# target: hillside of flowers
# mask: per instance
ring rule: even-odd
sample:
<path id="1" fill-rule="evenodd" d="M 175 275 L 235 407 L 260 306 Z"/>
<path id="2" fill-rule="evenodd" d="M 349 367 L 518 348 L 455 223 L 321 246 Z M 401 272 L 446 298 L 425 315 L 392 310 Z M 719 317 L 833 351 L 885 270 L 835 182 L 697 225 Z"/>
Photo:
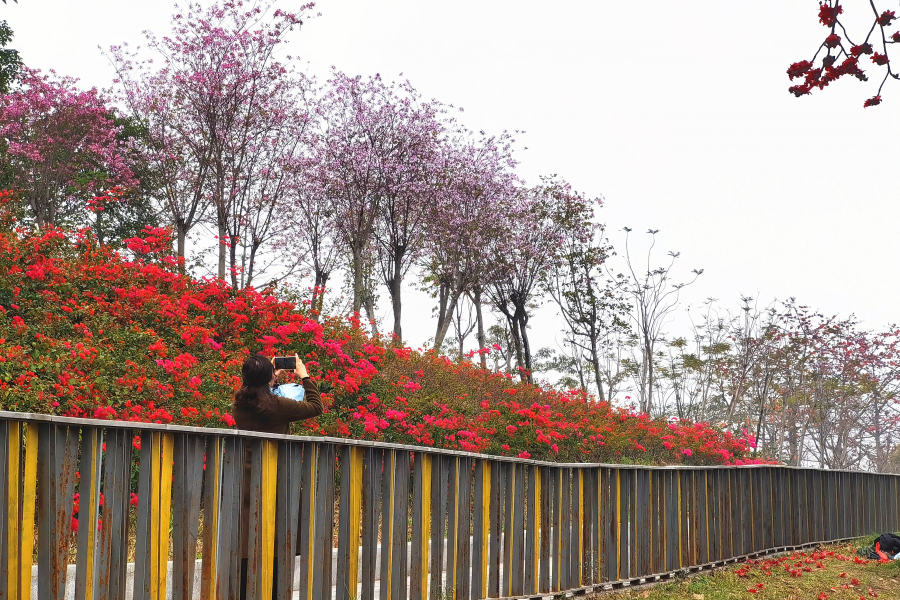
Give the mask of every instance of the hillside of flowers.
<path id="1" fill-rule="evenodd" d="M 579 392 L 544 389 L 462 362 L 369 337 L 357 318 L 315 316 L 304 305 L 252 289 L 235 290 L 218 278 L 196 280 L 183 273 L 183 264 L 169 255 L 173 242 L 167 230 L 149 229 L 119 250 L 98 244 L 90 232 L 24 228 L 5 207 L 0 213 L 0 409 L 89 418 L 226 427 L 235 425 L 229 413 L 233 390 L 240 384 L 240 366 L 249 353 L 300 353 L 322 390 L 327 412 L 315 420 L 294 425 L 296 433 L 376 440 L 549 460 L 689 464 L 741 464 L 749 462 L 754 440 L 703 424 L 656 420 L 594 400 Z M 0 192 L 2 207 L 10 205 L 10 192 Z"/>

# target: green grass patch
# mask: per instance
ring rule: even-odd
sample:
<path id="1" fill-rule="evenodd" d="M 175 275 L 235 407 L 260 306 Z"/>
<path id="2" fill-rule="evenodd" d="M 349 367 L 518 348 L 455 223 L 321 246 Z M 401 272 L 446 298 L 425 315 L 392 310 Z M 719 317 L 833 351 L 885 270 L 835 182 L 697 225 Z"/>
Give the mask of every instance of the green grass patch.
<path id="1" fill-rule="evenodd" d="M 606 598 L 646 598 L 652 600 L 730 600 L 734 599 L 775 600 L 854 600 L 874 598 L 900 599 L 900 561 L 884 563 L 864 559 L 856 555 L 857 548 L 871 542 L 869 538 L 858 542 L 829 546 L 752 560 L 679 581 L 663 584 L 647 589 L 638 589 L 599 596 Z"/>

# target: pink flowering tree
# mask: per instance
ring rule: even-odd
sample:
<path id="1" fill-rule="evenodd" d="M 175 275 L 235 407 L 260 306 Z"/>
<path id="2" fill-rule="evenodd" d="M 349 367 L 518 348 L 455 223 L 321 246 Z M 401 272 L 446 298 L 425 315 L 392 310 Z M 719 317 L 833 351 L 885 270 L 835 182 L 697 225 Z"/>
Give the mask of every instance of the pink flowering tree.
<path id="1" fill-rule="evenodd" d="M 507 212 L 502 208 L 507 202 L 516 182 L 514 171 L 516 163 L 512 156 L 513 139 L 507 132 L 498 136 L 475 135 L 465 130 L 460 130 L 443 144 L 438 166 L 440 194 L 435 197 L 428 210 L 428 230 L 422 262 L 426 287 L 439 301 L 435 309 L 437 320 L 434 345 L 436 350 L 442 346 L 460 302 L 469 296 L 475 308 L 479 349 L 486 346 L 484 322 L 482 311 L 484 291 L 492 273 L 491 242 L 506 226 Z M 482 366 L 486 368 L 486 356 L 481 353 Z"/>
<path id="2" fill-rule="evenodd" d="M 542 178 L 542 184 L 530 188 L 522 187 L 514 191 L 505 207 L 507 214 L 507 227 L 491 241 L 493 272 L 486 290 L 492 304 L 504 317 L 509 328 L 516 355 L 516 361 L 523 381 L 532 383 L 533 357 L 528 335 L 528 325 L 533 310 L 540 302 L 543 292 L 542 285 L 563 246 L 566 233 L 571 227 L 587 227 L 590 223 L 572 216 L 585 213 L 587 199 L 577 194 L 572 194 L 565 183 L 555 178 Z"/>
<path id="3" fill-rule="evenodd" d="M 826 35 L 811 59 L 793 63 L 787 71 L 789 79 L 800 81 L 788 89 L 797 97 L 810 94 L 815 89 L 823 89 L 841 77 L 850 76 L 868 82 L 868 75 L 863 67 L 871 63 L 878 73 L 879 85 L 875 95 L 865 100 L 864 107 L 875 106 L 882 102 L 881 92 L 888 79 L 900 79 L 900 75 L 891 68 L 889 52 L 892 45 L 900 43 L 900 32 L 894 24 L 897 18 L 895 11 L 879 8 L 874 0 L 858 0 L 849 3 L 838 0 L 823 0 L 819 3 L 818 20 L 826 29 Z M 869 26 L 850 32 L 845 25 L 845 3 L 850 11 L 857 11 L 861 18 L 868 20 Z"/>
<path id="4" fill-rule="evenodd" d="M 278 236 L 273 217 L 276 207 L 287 197 L 292 178 L 299 172 L 309 118 L 308 97 L 309 81 L 293 72 L 289 64 L 275 58 L 289 31 L 302 25 L 302 17 L 313 5 L 302 5 L 296 13 L 273 9 L 274 0 L 254 4 L 238 1 L 216 3 L 205 9 L 198 4 L 190 4 L 186 13 L 173 15 L 171 36 L 159 38 L 147 33 L 148 50 L 162 59 L 159 64 L 124 45 L 111 48 L 109 55 L 116 68 L 121 100 L 148 130 L 150 140 L 144 148 L 147 160 L 162 174 L 164 203 L 176 233 L 178 256 L 184 256 L 186 236 L 194 226 L 208 218 L 218 233 L 218 276 L 224 279 L 229 272 L 232 286 L 250 285 L 257 271 L 260 249 Z"/>
<path id="5" fill-rule="evenodd" d="M 403 279 L 418 255 L 422 245 L 425 208 L 433 193 L 432 166 L 442 128 L 441 118 L 444 108 L 437 102 L 425 102 L 409 83 L 387 83 L 379 76 L 354 78 L 335 70 L 318 105 L 320 124 L 314 155 L 316 185 L 336 209 L 335 228 L 341 248 L 347 258 L 352 291 L 352 311 L 358 313 L 365 307 L 368 317 L 374 321 L 375 282 L 377 277 L 387 287 L 394 310 L 394 334 L 402 339 L 401 314 L 401 292 Z"/>
<path id="6" fill-rule="evenodd" d="M 6 157 L 12 180 L 31 210 L 31 215 L 38 226 L 79 225 L 88 213 L 84 210 L 93 196 L 117 185 L 130 186 L 138 184 L 126 161 L 127 143 L 118 138 L 119 131 L 112 111 L 96 88 L 86 91 L 76 88 L 76 79 L 58 76 L 53 72 L 43 75 L 37 70 L 23 67 L 19 74 L 19 87 L 0 100 L 0 137 L 7 141 Z"/>

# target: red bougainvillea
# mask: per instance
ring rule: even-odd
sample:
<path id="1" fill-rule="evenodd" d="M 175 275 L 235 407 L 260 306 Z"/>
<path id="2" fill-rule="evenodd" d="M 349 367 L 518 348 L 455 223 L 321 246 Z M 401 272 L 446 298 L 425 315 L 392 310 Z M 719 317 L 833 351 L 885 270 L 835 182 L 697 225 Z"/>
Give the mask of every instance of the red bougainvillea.
<path id="1" fill-rule="evenodd" d="M 572 391 L 561 391 L 520 384 L 510 377 L 430 353 L 399 347 L 386 340 L 370 338 L 357 318 L 317 318 L 303 305 L 287 301 L 291 290 L 235 290 L 219 279 L 194 279 L 182 273 L 183 266 L 169 254 L 172 241 L 168 231 L 148 228 L 142 237 L 126 241 L 122 252 L 97 244 L 89 231 L 69 232 L 51 228 L 34 231 L 19 227 L 10 210 L 0 210 L 0 407 L 6 410 L 106 419 L 226 427 L 235 425 L 229 413 L 233 390 L 240 384 L 240 365 L 250 353 L 300 353 L 322 390 L 327 412 L 317 419 L 295 425 L 295 433 L 360 438 L 549 460 L 703 464 L 740 464 L 752 462 L 753 436 L 722 431 L 708 425 L 652 419 Z M 12 195 L 0 191 L 0 204 L 7 205 Z"/>

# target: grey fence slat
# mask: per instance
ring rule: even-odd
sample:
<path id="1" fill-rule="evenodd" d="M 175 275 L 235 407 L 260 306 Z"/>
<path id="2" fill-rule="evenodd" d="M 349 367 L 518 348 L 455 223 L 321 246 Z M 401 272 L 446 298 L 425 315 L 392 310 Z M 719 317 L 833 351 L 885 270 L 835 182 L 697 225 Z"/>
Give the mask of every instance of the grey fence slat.
<path id="1" fill-rule="evenodd" d="M 561 549 L 562 545 L 561 540 L 562 519 L 561 512 L 561 470 L 557 468 L 549 468 L 548 478 L 546 484 L 548 497 L 550 501 L 550 524 L 551 530 L 550 553 L 550 590 L 557 591 L 562 590 L 560 578 Z"/>
<path id="2" fill-rule="evenodd" d="M 592 489 L 591 502 L 589 509 L 591 516 L 591 524 L 590 528 L 591 546 L 592 552 L 590 562 L 591 584 L 597 584 L 601 582 L 600 573 L 600 567 L 602 555 L 601 533 L 600 510 L 601 486 L 601 470 L 598 468 L 590 468 Z"/>
<path id="3" fill-rule="evenodd" d="M 378 543 L 379 517 L 381 498 L 381 486 L 383 450 L 375 448 L 366 448 L 364 456 L 362 502 L 362 521 L 361 525 L 362 537 L 361 580 L 361 600 L 374 600 L 374 594 L 376 575 L 376 555 Z"/>
<path id="4" fill-rule="evenodd" d="M 317 566 L 314 561 L 318 559 L 314 540 L 316 531 L 317 512 L 316 508 L 317 474 L 320 446 L 315 443 L 303 443 L 303 460 L 301 472 L 301 501 L 299 523 L 298 542 L 300 559 L 299 578 L 298 584 L 301 598 L 312 598 L 312 585 L 313 573 Z"/>
<path id="5" fill-rule="evenodd" d="M 690 528 L 690 563 L 696 565 L 701 563 L 699 556 L 700 550 L 700 539 L 699 530 L 700 526 L 699 509 L 699 496 L 698 492 L 699 472 L 691 470 L 687 472 L 689 484 L 690 504 L 690 515 L 688 528 Z"/>
<path id="6" fill-rule="evenodd" d="M 674 471 L 667 471 L 665 474 L 665 486 L 664 488 L 666 497 L 665 504 L 666 536 L 666 567 L 668 571 L 678 569 L 680 560 L 678 544 L 680 539 L 679 522 L 678 493 L 677 482 Z"/>
<path id="7" fill-rule="evenodd" d="M 58 574 L 58 562 L 54 562 L 54 542 L 58 535 L 53 529 L 59 479 L 58 466 L 55 456 L 54 442 L 56 426 L 51 424 L 38 424 L 38 429 L 37 500 L 38 564 L 43 565 L 38 578 L 38 600 L 50 600 L 51 594 L 55 600 L 58 589 L 54 586 L 52 593 L 48 588 Z M 0 536 L 4 536 L 5 523 L 0 525 Z M 0 483 L 0 498 L 5 497 Z M 4 469 L 0 466 L 0 479 Z M 0 432 L 5 424 L 0 422 Z M 0 465 L 4 461 L 0 453 Z M 4 502 L 0 499 L 0 510 Z M 0 444 L 2 444 L 2 434 L 0 434 Z"/>
<path id="8" fill-rule="evenodd" d="M 455 577 L 457 570 L 457 561 L 458 557 L 457 548 L 458 537 L 462 534 L 458 533 L 459 505 L 459 483 L 460 457 L 449 457 L 447 468 L 448 483 L 447 488 L 447 503 L 446 566 L 446 591 L 449 596 L 456 585 Z"/>
<path id="9" fill-rule="evenodd" d="M 697 474 L 697 479 L 696 488 L 698 496 L 698 500 L 697 505 L 698 509 L 699 531 L 698 547 L 699 549 L 699 563 L 706 564 L 710 562 L 709 539 L 709 534 L 708 485 L 709 487 L 708 475 L 709 471 L 703 471 Z"/>
<path id="10" fill-rule="evenodd" d="M 722 479 L 718 471 L 711 471 L 708 478 L 710 486 L 708 502 L 709 512 L 709 517 L 710 557 L 711 561 L 720 561 L 724 554 L 722 540 L 722 507 L 721 503 L 722 487 Z"/>
<path id="11" fill-rule="evenodd" d="M 446 514 L 446 470 L 448 466 L 443 456 L 436 456 L 432 461 L 431 510 L 431 534 L 429 596 L 430 600 L 440 600 L 443 592 L 443 584 L 442 577 L 444 553 L 444 544 L 446 528 L 445 520 Z M 499 561 L 499 552 L 495 556 Z"/>
<path id="12" fill-rule="evenodd" d="M 219 505 L 221 486 L 221 438 L 211 435 L 206 437 L 205 456 L 206 467 L 203 473 L 203 486 L 202 509 L 204 524 L 202 543 L 203 550 L 201 568 L 201 599 L 207 600 L 215 593 L 216 577 L 216 546 L 220 519 L 219 510 Z"/>
<path id="13" fill-rule="evenodd" d="M 731 515 L 728 471 L 721 470 L 717 472 L 720 485 L 719 489 L 720 531 L 720 561 L 732 556 L 731 521 Z"/>
<path id="14" fill-rule="evenodd" d="M 490 504 L 484 500 L 484 483 L 485 471 L 491 467 L 485 460 L 476 460 L 473 498 L 473 516 L 472 577 L 470 595 L 471 600 L 477 600 L 483 597 L 486 590 L 486 573 L 482 571 L 483 561 L 487 560 L 489 553 L 483 550 L 483 541 L 485 533 L 489 531 L 489 522 L 485 520 L 484 515 L 485 508 Z M 412 580 L 410 600 L 416 600 L 412 593 Z M 412 544 L 415 548 L 415 538 Z"/>
<path id="15" fill-rule="evenodd" d="M 120 589 L 121 575 L 127 562 L 126 513 L 128 505 L 127 498 L 127 485 L 130 474 L 130 462 L 126 462 L 126 453 L 130 445 L 127 430 L 114 430 L 107 433 L 103 489 L 102 525 L 100 533 L 100 557 L 97 597 L 101 599 L 124 597 L 124 589 Z"/>
<path id="16" fill-rule="evenodd" d="M 662 472 L 658 471 L 648 471 L 650 494 L 649 502 L 650 506 L 650 541 L 648 551 L 650 562 L 650 572 L 655 573 L 662 573 L 666 571 L 664 546 L 665 534 L 664 528 L 665 524 L 663 505 L 664 495 L 661 494 Z"/>
<path id="17" fill-rule="evenodd" d="M 582 497 L 581 502 L 582 508 L 581 529 L 582 527 L 581 544 L 582 548 L 579 566 L 582 586 L 593 584 L 593 567 L 592 563 L 593 557 L 593 515 L 597 513 L 593 509 L 593 497 L 596 492 L 596 486 L 593 475 L 594 470 L 590 468 L 583 468 L 582 473 Z"/>
<path id="18" fill-rule="evenodd" d="M 340 501 L 339 509 L 340 519 L 338 525 L 338 547 L 336 572 L 336 600 L 348 600 L 356 597 L 357 581 L 350 581 L 350 562 L 352 553 L 358 553 L 359 549 L 356 545 L 357 540 L 350 540 L 350 519 L 348 518 L 351 499 L 351 487 L 350 482 L 352 466 L 352 446 L 344 446 L 341 450 L 340 473 Z"/>
<path id="19" fill-rule="evenodd" d="M 38 503 L 39 516 L 46 516 L 38 524 L 39 535 L 38 548 L 39 565 L 49 566 L 48 572 L 43 571 L 38 579 L 38 599 L 43 600 L 55 600 L 62 598 L 65 584 L 68 543 L 71 534 L 72 502 L 77 461 L 78 431 L 65 426 L 43 425 L 39 428 Z M 5 424 L 0 423 L 0 432 Z"/>
<path id="20" fill-rule="evenodd" d="M 96 552 L 97 542 L 97 511 L 99 507 L 99 494 L 100 472 L 102 465 L 102 455 L 101 451 L 103 440 L 102 431 L 97 428 L 84 428 L 82 432 L 82 439 L 79 466 L 79 526 L 77 540 L 76 575 L 75 580 L 75 600 L 85 600 L 88 585 L 97 590 L 97 569 L 99 557 Z M 93 553 L 92 565 L 88 560 Z M 94 495 L 93 503 L 91 499 L 92 491 Z"/>
<path id="21" fill-rule="evenodd" d="M 490 472 L 491 486 L 489 497 L 488 517 L 489 523 L 489 547 L 487 572 L 488 576 L 488 597 L 498 597 L 500 586 L 501 541 L 502 511 L 502 491 L 503 487 L 501 462 L 493 461 L 489 464 Z"/>
<path id="22" fill-rule="evenodd" d="M 609 468 L 602 468 L 601 493 L 602 517 L 602 539 L 603 557 L 601 565 L 601 580 L 606 583 L 617 579 L 617 517 L 616 513 L 617 503 L 617 471 Z"/>
<path id="23" fill-rule="evenodd" d="M 426 590 L 422 590 L 422 578 L 423 570 L 428 568 L 424 563 L 423 549 L 428 540 L 428 532 L 423 530 L 423 487 L 424 482 L 423 473 L 423 465 L 424 455 L 420 453 L 415 453 L 413 469 L 412 518 L 412 532 L 409 571 L 410 578 L 409 593 L 410 600 L 422 600 L 426 595 Z M 478 529 L 479 512 L 478 507 L 478 484 L 476 476 L 476 486 L 474 516 L 476 521 L 473 554 L 477 555 L 480 547 Z M 473 579 L 482 572 L 478 569 L 473 569 Z M 475 562 L 475 566 L 481 563 Z"/>
<path id="24" fill-rule="evenodd" d="M 222 493 L 219 511 L 217 553 L 218 564 L 215 600 L 226 600 L 240 593 L 234 582 L 234 572 L 240 570 L 237 544 L 235 540 L 239 540 L 241 499 L 244 454 L 242 441 L 237 438 L 225 438 L 222 443 Z"/>
<path id="25" fill-rule="evenodd" d="M 551 588 L 550 570 L 551 552 L 551 532 L 552 526 L 551 511 L 553 488 L 551 480 L 551 469 L 542 465 L 539 469 L 541 480 L 541 489 L 540 504 L 538 508 L 540 512 L 540 526 L 539 551 L 540 559 L 538 581 L 539 592 L 549 592 Z"/>
<path id="26" fill-rule="evenodd" d="M 833 539 L 840 539 L 844 537 L 843 535 L 841 519 L 843 510 L 842 500 L 837 493 L 840 489 L 841 473 L 829 473 L 828 481 L 827 502 L 832 505 L 830 512 L 831 523 Z M 773 469 L 773 473 L 780 475 L 782 469 Z"/>
<path id="27" fill-rule="evenodd" d="M 525 485 L 524 466 L 520 464 L 513 465 L 514 481 L 512 488 L 514 499 L 513 505 L 514 509 L 512 517 L 512 528 L 510 532 L 511 542 L 511 555 L 512 559 L 511 570 L 511 587 L 514 594 L 524 594 L 524 545 Z"/>
<path id="28" fill-rule="evenodd" d="M 592 576 L 591 583 L 595 585 L 601 583 L 601 568 L 603 556 L 602 537 L 602 520 L 601 516 L 602 512 L 602 497 L 603 473 L 601 468 L 592 468 L 593 476 L 593 485 L 594 489 L 592 497 L 592 504 L 591 508 L 592 516 L 591 530 L 593 554 L 591 568 Z"/>
<path id="29" fill-rule="evenodd" d="M 801 510 L 801 543 L 807 543 L 810 541 L 810 514 L 809 507 L 810 503 L 809 482 L 806 471 L 798 471 L 800 484 L 799 489 L 799 494 Z"/>
<path id="30" fill-rule="evenodd" d="M 783 533 L 784 513 L 783 506 L 785 502 L 783 496 L 783 481 L 781 477 L 783 472 L 781 469 L 776 469 L 771 472 L 772 482 L 773 533 L 773 543 L 774 547 L 782 547 L 785 545 L 783 539 Z M 746 554 L 743 548 L 741 554 Z"/>
<path id="31" fill-rule="evenodd" d="M 172 586 L 173 598 L 191 598 L 199 532 L 200 500 L 202 491 L 203 445 L 204 440 L 200 436 L 185 434 L 176 434 L 175 438 L 173 496 L 172 510 L 173 520 L 173 565 Z"/>
<path id="32" fill-rule="evenodd" d="M 134 600 L 150 600 L 150 534 L 151 490 L 152 466 L 154 451 L 158 452 L 153 441 L 153 434 L 145 431 L 141 433 L 140 439 L 138 501 L 136 520 L 135 553 L 135 569 L 133 594 Z"/>
<path id="33" fill-rule="evenodd" d="M 573 586 L 571 580 L 571 570 L 570 566 L 572 549 L 571 530 L 572 521 L 571 504 L 571 470 L 567 467 L 559 468 L 558 484 L 562 490 L 559 496 L 561 504 L 560 509 L 560 538 L 561 542 L 560 561 L 560 589 L 567 589 Z"/>
<path id="34" fill-rule="evenodd" d="M 629 568 L 630 578 L 635 578 L 637 570 L 637 531 L 636 527 L 637 521 L 637 491 L 636 487 L 638 469 L 630 469 L 629 493 L 630 495 L 628 507 L 629 521 L 628 519 L 629 535 Z"/>
<path id="35" fill-rule="evenodd" d="M 525 545 L 524 588 L 525 593 L 536 593 L 538 589 L 535 573 L 536 562 L 535 555 L 539 533 L 537 529 L 536 508 L 539 503 L 539 499 L 536 495 L 536 476 L 537 466 L 528 465 L 524 468 L 527 479 L 527 492 L 525 500 Z"/>
<path id="36" fill-rule="evenodd" d="M 743 538 L 744 528 L 742 514 L 742 509 L 745 502 L 741 500 L 745 495 L 746 490 L 743 488 L 739 471 L 731 471 L 728 473 L 729 487 L 729 497 L 732 553 L 736 555 L 744 554 L 743 549 Z"/>
<path id="37" fill-rule="evenodd" d="M 513 486 L 515 481 L 514 462 L 502 465 L 502 484 L 504 492 L 503 507 L 503 558 L 501 594 L 505 597 L 512 596 L 512 575 L 514 571 L 512 564 L 512 552 L 514 532 L 512 530 L 513 503 L 515 499 Z"/>
<path id="38" fill-rule="evenodd" d="M 262 515 L 262 502 L 263 440 L 256 439 L 249 442 L 250 463 L 249 512 L 246 518 L 241 520 L 241 527 L 248 527 L 247 548 L 247 561 L 246 594 L 247 600 L 261 600 L 260 593 L 262 566 L 262 533 L 261 529 Z"/>
<path id="39" fill-rule="evenodd" d="M 295 442 L 281 441 L 278 446 L 278 461 L 276 503 L 275 538 L 276 578 L 273 584 L 273 593 L 278 600 L 291 600 L 293 592 L 293 578 L 297 541 L 300 504 L 300 486 L 302 471 L 302 445 Z"/>
<path id="40" fill-rule="evenodd" d="M 765 514 L 764 531 L 767 549 L 775 547 L 774 524 L 774 516 L 777 508 L 773 504 L 774 482 L 772 476 L 772 469 L 766 468 L 763 475 L 764 487 L 764 505 L 766 510 Z M 737 502 L 737 496 L 732 496 L 732 502 Z"/>
<path id="41" fill-rule="evenodd" d="M 114 531 L 112 541 L 113 545 L 112 550 L 110 593 L 110 598 L 120 598 L 125 597 L 127 588 L 127 569 L 128 561 L 130 520 L 129 515 L 131 503 L 131 484 L 133 445 L 133 431 L 125 430 L 122 440 L 119 471 L 121 496 L 118 502 L 119 510 L 118 524 L 119 532 L 117 536 Z"/>
<path id="42" fill-rule="evenodd" d="M 629 561 L 631 553 L 630 550 L 631 540 L 629 528 L 629 520 L 631 517 L 629 510 L 633 490 L 632 471 L 628 469 L 619 469 L 619 507 L 618 512 L 619 524 L 618 543 L 619 541 L 618 574 L 617 579 L 629 579 L 631 575 Z"/>
<path id="43" fill-rule="evenodd" d="M 651 572 L 651 523 L 652 515 L 650 505 L 651 496 L 650 487 L 650 471 L 637 471 L 636 492 L 636 541 L 638 558 L 637 563 L 637 576 L 648 576 Z"/>
<path id="44" fill-rule="evenodd" d="M 837 537 L 841 540 L 850 536 L 849 505 L 849 498 L 846 492 L 848 489 L 849 478 L 847 473 L 834 473 L 835 484 L 834 497 L 837 509 L 836 511 Z M 900 518 L 897 517 L 900 512 L 900 498 L 896 495 L 900 493 L 900 482 L 894 477 L 895 490 L 894 499 L 898 502 L 895 505 L 895 528 L 900 529 Z"/>
<path id="45" fill-rule="evenodd" d="M 334 444 L 323 444 L 320 450 L 318 464 L 318 478 L 315 509 L 316 518 L 315 529 L 315 548 L 313 552 L 315 567 L 312 575 L 313 585 L 313 599 L 318 600 L 330 600 L 331 596 L 333 528 L 334 524 L 333 517 L 335 485 L 336 451 Z M 382 552 L 382 564 L 389 563 L 385 558 L 385 552 Z M 385 576 L 382 580 L 382 590 L 387 579 Z"/>
<path id="46" fill-rule="evenodd" d="M 10 456 L 9 455 L 9 422 L 4 420 L 0 422 L 0 515 L 3 515 L 0 519 L 0 598 L 9 598 L 8 579 L 9 575 L 8 566 L 9 562 L 8 553 L 8 540 L 9 534 L 8 529 L 9 525 L 7 517 L 8 513 L 8 481 Z"/>
<path id="47" fill-rule="evenodd" d="M 692 561 L 690 549 L 691 540 L 690 531 L 690 519 L 691 506 L 690 495 L 690 480 L 688 471 L 676 471 L 675 476 L 678 483 L 679 499 L 679 517 L 680 541 L 680 566 L 683 568 L 694 564 Z"/>
<path id="48" fill-rule="evenodd" d="M 581 499 L 582 490 L 580 468 L 573 468 L 570 476 L 571 484 L 571 498 L 572 504 L 570 526 L 570 547 L 569 576 L 570 587 L 580 587 L 582 584 L 580 574 L 580 569 L 582 561 L 580 545 L 583 536 L 582 527 L 582 497 Z"/>
<path id="49" fill-rule="evenodd" d="M 472 458 L 462 456 L 459 460 L 457 501 L 458 508 L 457 525 L 457 554 L 455 580 L 455 590 L 457 598 L 463 599 L 469 597 L 471 587 L 470 570 L 470 558 L 471 496 Z"/>
<path id="50" fill-rule="evenodd" d="M 410 456 L 408 451 L 398 450 L 395 454 L 395 469 L 393 507 L 393 519 L 391 581 L 391 600 L 406 600 L 407 596 L 407 550 L 409 503 Z"/>

